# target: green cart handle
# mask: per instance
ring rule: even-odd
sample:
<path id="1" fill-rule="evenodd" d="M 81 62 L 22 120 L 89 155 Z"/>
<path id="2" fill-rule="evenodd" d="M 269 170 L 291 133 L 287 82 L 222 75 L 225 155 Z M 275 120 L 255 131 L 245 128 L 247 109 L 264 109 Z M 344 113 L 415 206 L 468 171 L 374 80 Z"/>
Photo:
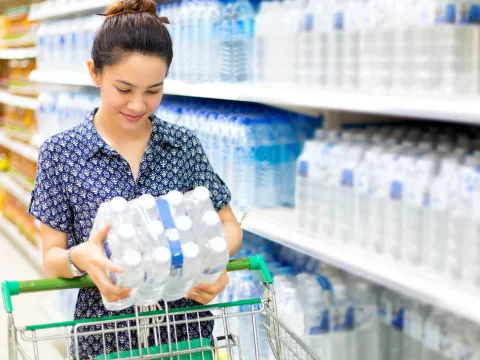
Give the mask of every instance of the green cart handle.
<path id="1" fill-rule="evenodd" d="M 13 309 L 11 297 L 22 293 L 39 292 L 57 290 L 93 287 L 95 286 L 90 277 L 87 275 L 82 277 L 71 279 L 64 279 L 60 278 L 52 279 L 30 280 L 24 281 L 4 281 L 2 284 L 2 291 L 4 306 L 7 313 L 12 313 Z M 247 258 L 231 260 L 227 266 L 227 272 L 238 271 L 242 271 L 251 270 L 256 271 L 261 281 L 264 283 L 272 284 L 273 280 L 264 260 L 260 255 L 256 255 Z"/>

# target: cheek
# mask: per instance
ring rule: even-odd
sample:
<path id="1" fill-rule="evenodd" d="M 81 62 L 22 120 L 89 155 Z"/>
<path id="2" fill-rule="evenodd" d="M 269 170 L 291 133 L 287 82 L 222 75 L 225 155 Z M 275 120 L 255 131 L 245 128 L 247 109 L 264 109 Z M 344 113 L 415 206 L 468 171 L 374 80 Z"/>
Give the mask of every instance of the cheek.
<path id="1" fill-rule="evenodd" d="M 119 94 L 117 90 L 115 89 L 103 89 L 102 87 L 101 96 L 102 100 L 102 104 L 106 107 L 113 110 L 115 109 L 119 109 L 125 106 L 126 102 L 127 104 L 126 96 L 122 96 L 122 94 Z"/>
<path id="2" fill-rule="evenodd" d="M 163 96 L 163 92 L 160 96 L 160 94 L 155 96 L 149 97 L 147 101 L 147 105 L 149 109 L 150 112 L 152 112 L 156 110 L 160 104 Z"/>

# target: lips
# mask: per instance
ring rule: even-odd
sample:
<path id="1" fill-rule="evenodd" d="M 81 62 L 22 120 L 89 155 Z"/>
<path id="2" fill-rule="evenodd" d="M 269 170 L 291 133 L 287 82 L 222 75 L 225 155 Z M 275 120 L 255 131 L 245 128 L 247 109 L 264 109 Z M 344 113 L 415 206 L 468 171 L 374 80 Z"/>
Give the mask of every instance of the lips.
<path id="1" fill-rule="evenodd" d="M 145 114 L 136 115 L 132 115 L 123 113 L 121 114 L 129 121 L 134 122 L 138 121 L 143 118 L 143 117 Z"/>

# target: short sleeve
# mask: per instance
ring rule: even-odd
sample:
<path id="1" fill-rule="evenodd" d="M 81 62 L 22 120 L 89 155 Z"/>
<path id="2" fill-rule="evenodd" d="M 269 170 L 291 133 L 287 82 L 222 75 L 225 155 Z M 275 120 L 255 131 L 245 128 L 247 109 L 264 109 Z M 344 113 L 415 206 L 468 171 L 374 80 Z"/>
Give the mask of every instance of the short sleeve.
<path id="1" fill-rule="evenodd" d="M 44 143 L 39 152 L 35 184 L 28 212 L 41 222 L 55 229 L 68 233 L 73 233 L 73 214 L 68 202 L 64 189 L 61 183 L 61 178 L 56 171 L 56 166 L 52 159 L 53 157 L 47 143 Z"/>
<path id="2" fill-rule="evenodd" d="M 193 146 L 192 150 L 194 158 L 193 175 L 191 179 L 191 188 L 193 189 L 199 186 L 203 186 L 209 189 L 212 202 L 216 210 L 219 211 L 230 203 L 231 199 L 231 193 L 230 191 L 222 179 L 217 175 L 212 167 L 202 146 L 198 138 L 192 133 Z"/>

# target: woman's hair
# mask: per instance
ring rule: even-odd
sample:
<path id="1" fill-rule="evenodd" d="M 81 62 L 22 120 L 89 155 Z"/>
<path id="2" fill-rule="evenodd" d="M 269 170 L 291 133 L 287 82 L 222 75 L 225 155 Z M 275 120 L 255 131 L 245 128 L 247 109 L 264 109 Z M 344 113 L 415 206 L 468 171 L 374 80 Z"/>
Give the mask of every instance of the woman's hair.
<path id="1" fill-rule="evenodd" d="M 146 55 L 156 56 L 164 59 L 167 64 L 167 69 L 170 67 L 173 57 L 172 41 L 168 30 L 164 24 L 165 20 L 159 17 L 156 12 L 156 3 L 152 0 L 121 0 L 107 7 L 105 14 L 106 19 L 97 34 L 95 38 L 92 50 L 92 57 L 96 71 L 101 72 L 105 66 L 113 65 L 117 63 L 126 55 L 137 52 Z"/>

